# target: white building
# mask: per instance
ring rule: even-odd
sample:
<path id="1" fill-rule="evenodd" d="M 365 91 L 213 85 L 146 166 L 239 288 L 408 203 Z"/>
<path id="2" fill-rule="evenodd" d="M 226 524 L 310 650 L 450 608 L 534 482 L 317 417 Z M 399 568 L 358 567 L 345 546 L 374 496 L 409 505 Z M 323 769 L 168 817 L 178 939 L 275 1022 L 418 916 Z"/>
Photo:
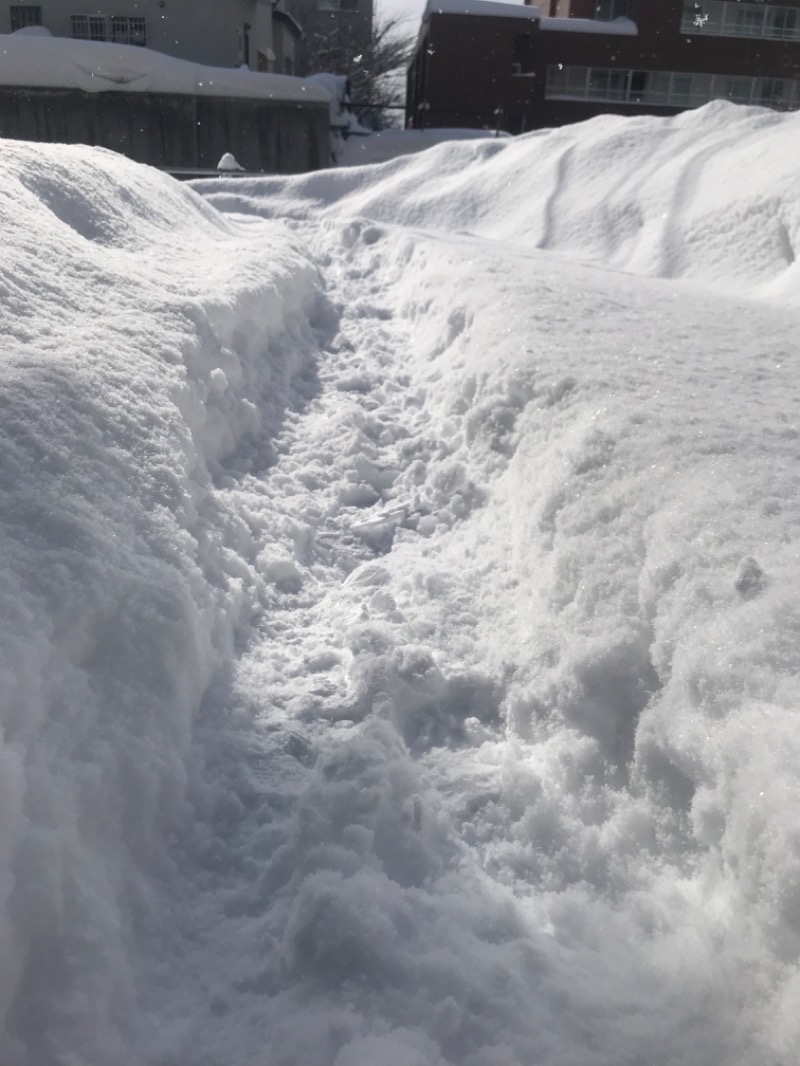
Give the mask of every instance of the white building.
<path id="1" fill-rule="evenodd" d="M 93 0 L 92 4 L 81 0 L 19 0 L 0 6 L 0 33 L 10 33 L 33 26 L 43 26 L 55 36 L 136 45 L 209 66 L 232 67 L 247 64 L 252 70 L 295 73 L 295 45 L 301 31 L 295 20 L 285 15 L 284 0 L 275 4 L 270 0 Z"/>

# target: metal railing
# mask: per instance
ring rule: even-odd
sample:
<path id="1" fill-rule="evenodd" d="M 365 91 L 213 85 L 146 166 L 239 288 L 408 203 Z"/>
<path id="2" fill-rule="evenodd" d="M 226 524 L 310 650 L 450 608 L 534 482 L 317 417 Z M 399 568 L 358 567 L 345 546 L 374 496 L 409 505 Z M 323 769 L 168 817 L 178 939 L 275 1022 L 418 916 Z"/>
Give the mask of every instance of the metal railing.
<path id="1" fill-rule="evenodd" d="M 685 0 L 680 32 L 688 34 L 782 40 L 800 40 L 800 10 L 794 7 L 726 0 Z"/>
<path id="2" fill-rule="evenodd" d="M 643 71 L 588 67 L 571 67 L 556 65 L 548 68 L 545 96 L 549 99 L 604 101 L 633 106 L 637 105 L 688 108 L 699 107 L 714 99 L 726 99 L 736 103 L 768 107 L 780 110 L 795 110 L 800 108 L 800 82 L 784 79 L 661 71 Z"/>

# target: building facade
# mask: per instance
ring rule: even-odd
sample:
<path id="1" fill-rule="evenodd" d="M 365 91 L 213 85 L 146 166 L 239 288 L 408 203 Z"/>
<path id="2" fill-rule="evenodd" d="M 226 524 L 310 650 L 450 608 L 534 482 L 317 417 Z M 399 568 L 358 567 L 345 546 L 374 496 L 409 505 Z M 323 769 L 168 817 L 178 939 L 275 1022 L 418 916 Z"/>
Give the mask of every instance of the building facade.
<path id="1" fill-rule="evenodd" d="M 273 5 L 270 0 L 206 0 L 202 3 L 192 0 L 102 0 L 87 4 L 79 0 L 19 0 L 13 3 L 0 3 L 0 33 L 9 33 L 33 26 L 42 26 L 55 36 L 142 46 L 179 58 L 210 66 L 233 67 L 245 64 L 254 70 L 284 72 L 277 69 L 273 24 Z M 293 55 L 293 45 L 284 46 L 281 40 L 281 48 Z"/>
<path id="2" fill-rule="evenodd" d="M 429 3 L 408 77 L 407 125 L 454 126 L 507 130 L 512 133 L 567 124 L 603 113 L 634 114 L 673 114 L 718 98 L 786 110 L 800 109 L 800 0 L 760 0 L 543 0 L 544 13 L 533 7 L 486 3 L 476 0 L 460 6 L 456 0 Z"/>
<path id="3" fill-rule="evenodd" d="M 76 0 L 20 0 L 10 3 L 0 1 L 0 34 L 42 25 L 55 36 L 138 45 L 205 65 L 227 67 L 246 65 L 254 70 L 304 76 L 320 69 L 343 74 L 349 58 L 363 52 L 373 24 L 373 0 L 201 0 L 101 0 L 97 6 Z"/>

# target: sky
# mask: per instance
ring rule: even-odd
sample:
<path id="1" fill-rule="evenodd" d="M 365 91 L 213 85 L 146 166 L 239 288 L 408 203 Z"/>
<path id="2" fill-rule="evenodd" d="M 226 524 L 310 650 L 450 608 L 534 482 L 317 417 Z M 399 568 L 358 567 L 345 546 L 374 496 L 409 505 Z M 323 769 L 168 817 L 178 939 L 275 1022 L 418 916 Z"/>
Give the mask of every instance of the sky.
<path id="1" fill-rule="evenodd" d="M 0 157 L 0 409 L 0 1062 L 20 1066 L 792 1066 L 800 1039 L 799 738 L 798 373 L 799 117 L 719 102 L 672 118 L 610 116 L 525 137 L 451 141 L 386 162 L 289 177 L 225 177 L 185 185 L 102 149 L 5 142 Z"/>
<path id="2" fill-rule="evenodd" d="M 390 19 L 397 18 L 401 20 L 404 28 L 415 37 L 419 30 L 422 17 L 428 0 L 376 0 L 375 9 L 377 17 Z M 517 0 L 498 0 L 498 2 L 508 2 L 515 3 Z M 538 9 L 543 10 L 541 4 Z"/>
<path id="3" fill-rule="evenodd" d="M 402 19 L 405 29 L 415 36 L 419 28 L 426 0 L 378 0 L 375 6 L 375 13 L 378 18 L 397 18 Z"/>

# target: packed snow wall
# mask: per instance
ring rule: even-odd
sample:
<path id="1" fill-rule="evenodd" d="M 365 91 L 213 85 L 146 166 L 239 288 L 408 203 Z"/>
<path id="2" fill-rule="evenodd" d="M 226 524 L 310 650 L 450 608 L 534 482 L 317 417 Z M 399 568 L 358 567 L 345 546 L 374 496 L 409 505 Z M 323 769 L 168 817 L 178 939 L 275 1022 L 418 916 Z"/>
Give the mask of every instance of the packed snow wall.
<path id="1" fill-rule="evenodd" d="M 257 433 L 265 446 L 303 388 L 309 353 L 308 317 L 317 303 L 316 271 L 288 239 L 278 237 L 262 251 L 187 189 L 164 175 L 93 148 L 4 143 L 0 215 L 4 252 L 0 270 L 0 512 L 0 715 L 0 1059 L 4 1064 L 65 1062 L 68 1048 L 79 1062 L 134 1063 L 137 1021 L 135 968 L 143 943 L 168 938 L 162 892 L 176 869 L 175 844 L 188 838 L 205 802 L 193 725 L 208 685 L 231 657 L 235 633 L 250 608 L 253 574 L 245 562 L 247 530 L 229 515 L 217 488 L 227 458 Z"/>

